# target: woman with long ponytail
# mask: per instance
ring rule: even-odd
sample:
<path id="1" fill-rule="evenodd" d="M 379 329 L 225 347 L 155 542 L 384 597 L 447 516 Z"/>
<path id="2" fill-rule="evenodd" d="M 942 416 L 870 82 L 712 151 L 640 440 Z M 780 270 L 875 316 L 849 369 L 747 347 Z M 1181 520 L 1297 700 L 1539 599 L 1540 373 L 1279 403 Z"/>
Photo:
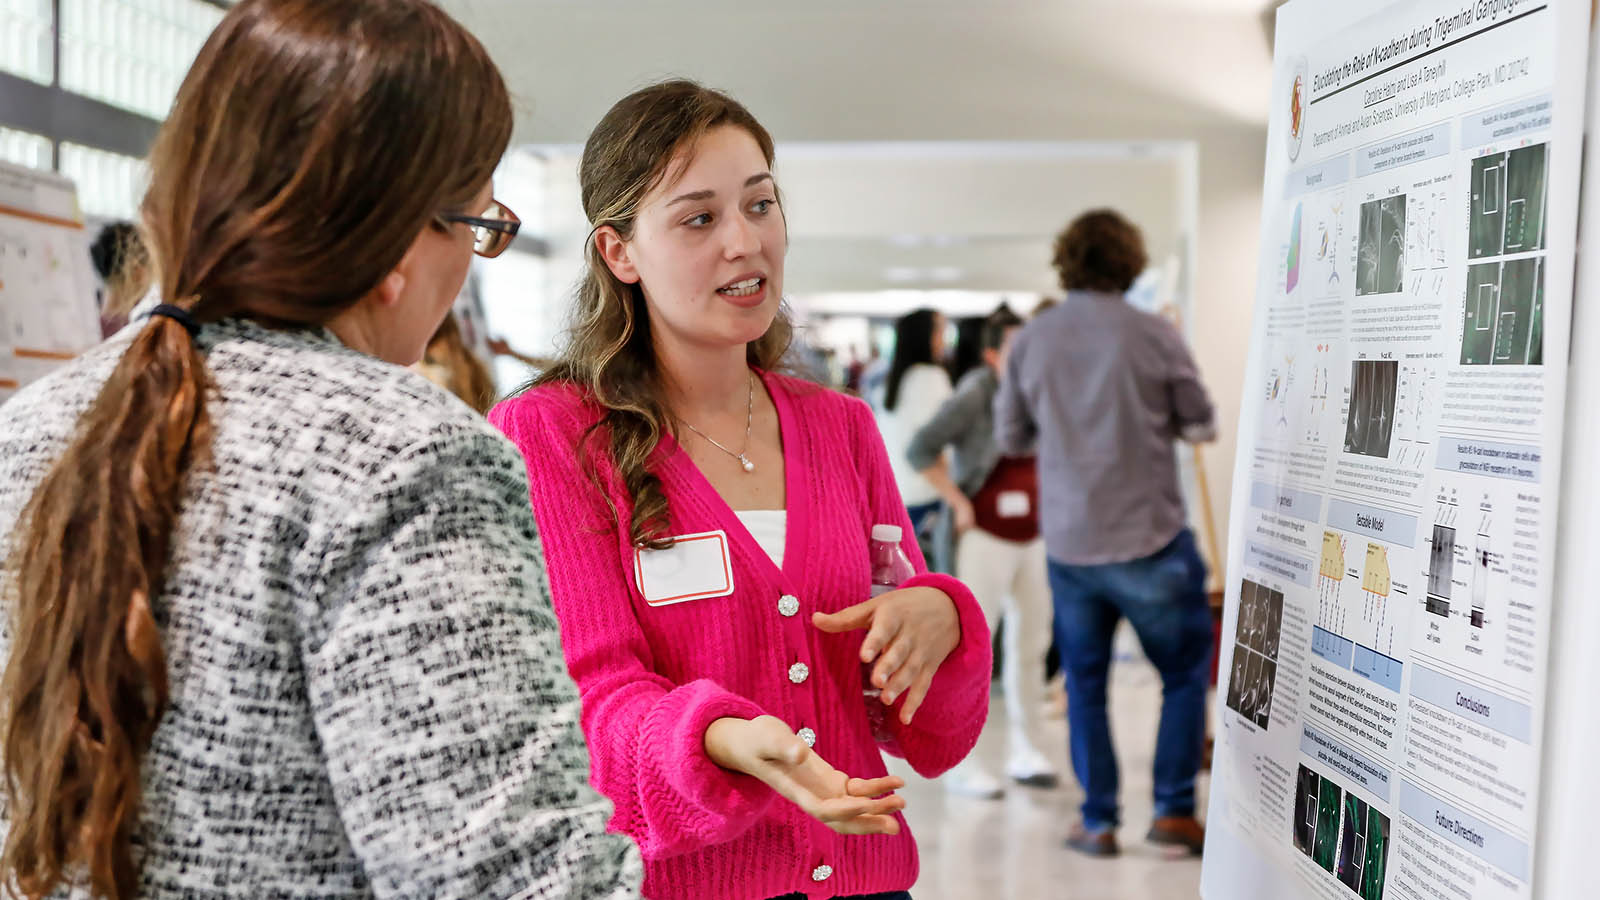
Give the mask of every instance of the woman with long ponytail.
<path id="1" fill-rule="evenodd" d="M 7 610 L 0 720 L 5 795 L 0 880 L 11 897 L 635 897 L 640 873 L 636 850 L 603 830 L 610 806 L 589 787 L 575 688 L 565 673 L 519 455 L 478 416 L 410 371 L 459 290 L 473 255 L 496 256 L 516 233 L 516 218 L 491 198 L 491 175 L 510 138 L 511 106 L 499 73 L 475 38 L 425 0 L 246 0 L 231 9 L 201 50 L 152 151 L 141 225 L 157 284 L 125 330 L 0 406 L 0 534 L 9 534 L 0 584 Z"/>

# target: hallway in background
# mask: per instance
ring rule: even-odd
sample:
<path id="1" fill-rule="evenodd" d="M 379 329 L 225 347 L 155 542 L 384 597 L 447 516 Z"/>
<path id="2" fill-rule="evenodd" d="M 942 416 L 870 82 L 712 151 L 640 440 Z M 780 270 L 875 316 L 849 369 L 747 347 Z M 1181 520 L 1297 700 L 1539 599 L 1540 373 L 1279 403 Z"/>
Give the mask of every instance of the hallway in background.
<path id="1" fill-rule="evenodd" d="M 1122 900 L 1191 900 L 1199 895 L 1200 857 L 1174 856 L 1142 839 L 1152 816 L 1150 771 L 1161 698 L 1160 680 L 1154 668 L 1140 656 L 1119 652 L 1111 680 L 1112 727 L 1122 773 L 1123 825 L 1118 833 L 1123 855 L 1104 861 L 1069 850 L 1063 841 L 1083 799 L 1067 759 L 1065 718 L 1051 717 L 1042 729 L 1050 742 L 1043 748 L 1064 775 L 1061 788 L 1040 790 L 1011 785 L 1001 800 L 981 800 L 947 794 L 940 785 L 917 776 L 904 762 L 889 757 L 890 771 L 905 778 L 906 815 L 918 840 L 922 871 L 913 893 L 914 900 Z M 991 715 L 977 750 L 995 771 L 1003 771 L 1006 727 L 1004 706 L 998 693 L 992 697 Z M 1201 773 L 1200 809 L 1208 803 L 1209 774 Z M 1137 644 L 1119 639 L 1119 650 Z"/>

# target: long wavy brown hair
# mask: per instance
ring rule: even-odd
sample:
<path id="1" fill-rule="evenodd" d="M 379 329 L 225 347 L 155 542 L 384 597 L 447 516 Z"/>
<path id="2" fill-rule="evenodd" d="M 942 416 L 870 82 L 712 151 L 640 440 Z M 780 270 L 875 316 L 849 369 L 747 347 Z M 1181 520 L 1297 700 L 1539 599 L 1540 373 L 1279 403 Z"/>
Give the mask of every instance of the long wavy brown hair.
<path id="1" fill-rule="evenodd" d="M 164 302 L 184 306 L 201 325 L 227 317 L 251 317 L 276 328 L 321 325 L 371 292 L 443 210 L 460 209 L 487 183 L 510 137 L 512 115 L 505 85 L 481 45 L 445 14 L 424 0 L 246 0 L 229 11 L 199 52 L 150 155 L 151 184 L 142 206 L 143 232 Z M 141 765 L 167 706 L 169 687 L 160 627 L 163 585 L 188 473 L 204 469 L 213 434 L 208 405 L 217 401 L 202 346 L 170 318 L 156 317 L 139 330 L 23 512 L 0 581 L 11 612 L 11 651 L 0 692 L 8 830 L 0 866 L 6 892 L 40 898 L 63 884 L 84 885 L 97 897 L 130 898 L 138 891 L 139 865 L 131 846 L 141 810 Z"/>
<path id="2" fill-rule="evenodd" d="M 559 359 L 530 385 L 574 384 L 605 413 L 584 435 L 583 443 L 609 435 L 608 455 L 633 503 L 628 533 L 638 547 L 666 547 L 667 500 L 659 478 L 649 469 L 650 458 L 666 433 L 676 434 L 676 423 L 667 406 L 641 286 L 616 279 L 599 254 L 594 237 L 599 228 L 610 225 L 624 241 L 631 239 L 641 202 L 668 174 L 669 166 L 711 129 L 726 125 L 742 128 L 756 140 L 769 167 L 774 162 L 774 143 L 769 133 L 744 106 L 725 94 L 686 80 L 669 80 L 640 90 L 615 103 L 587 139 L 579 170 L 582 204 L 592 228 L 585 248 L 586 272 L 578 290 L 572 326 Z M 747 362 L 763 369 L 779 368 L 792 339 L 792 326 L 786 309 L 781 308 L 765 335 L 747 345 Z M 583 453 L 588 477 L 611 505 L 602 479 Z"/>

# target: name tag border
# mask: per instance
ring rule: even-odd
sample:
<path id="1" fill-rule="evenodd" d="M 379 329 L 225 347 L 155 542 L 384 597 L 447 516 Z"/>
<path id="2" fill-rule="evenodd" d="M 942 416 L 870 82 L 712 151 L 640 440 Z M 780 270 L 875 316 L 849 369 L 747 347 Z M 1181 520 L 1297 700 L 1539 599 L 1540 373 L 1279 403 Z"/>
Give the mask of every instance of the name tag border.
<path id="1" fill-rule="evenodd" d="M 716 540 L 720 542 L 724 581 L 722 587 L 703 591 L 699 591 L 651 601 L 645 589 L 642 564 L 644 550 L 635 550 L 635 584 L 647 606 L 653 608 L 693 601 L 728 596 L 734 592 L 729 542 L 725 530 L 716 530 L 673 537 L 674 546 L 697 541 Z"/>

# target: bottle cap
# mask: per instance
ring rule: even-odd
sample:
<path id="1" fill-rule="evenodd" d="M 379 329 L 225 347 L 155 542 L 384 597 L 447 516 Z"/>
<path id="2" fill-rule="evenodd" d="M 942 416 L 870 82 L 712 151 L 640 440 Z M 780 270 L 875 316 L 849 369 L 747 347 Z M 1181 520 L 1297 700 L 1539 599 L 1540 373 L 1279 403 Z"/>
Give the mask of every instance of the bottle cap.
<path id="1" fill-rule="evenodd" d="M 903 532 L 899 526 L 888 524 L 878 524 L 873 526 L 871 533 L 871 540 L 897 544 L 901 541 Z"/>

